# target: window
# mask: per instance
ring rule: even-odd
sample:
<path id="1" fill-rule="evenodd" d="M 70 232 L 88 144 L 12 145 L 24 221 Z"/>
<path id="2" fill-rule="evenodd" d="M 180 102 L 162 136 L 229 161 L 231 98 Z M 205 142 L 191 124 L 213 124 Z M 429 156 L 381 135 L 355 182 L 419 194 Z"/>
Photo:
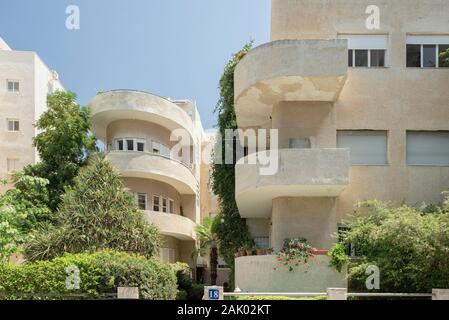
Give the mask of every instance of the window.
<path id="1" fill-rule="evenodd" d="M 440 165 L 449 166 L 449 132 L 442 131 L 430 132 L 409 131 L 407 134 L 407 165 Z"/>
<path id="2" fill-rule="evenodd" d="M 176 253 L 175 249 L 171 248 L 160 248 L 159 255 L 160 253 L 160 258 L 161 262 L 166 263 L 173 263 L 177 262 L 175 260 Z"/>
<path id="3" fill-rule="evenodd" d="M 145 139 L 131 138 L 122 139 L 124 138 L 118 138 L 120 139 L 116 139 L 116 149 L 120 151 L 133 151 L 144 152 L 145 150 Z"/>
<path id="4" fill-rule="evenodd" d="M 168 206 L 168 200 L 166 198 L 162 198 L 162 212 L 167 213 L 167 208 L 168 210 L 167 204 Z"/>
<path id="5" fill-rule="evenodd" d="M 153 196 L 153 211 L 159 212 L 160 210 L 160 197 L 158 196 Z"/>
<path id="6" fill-rule="evenodd" d="M 20 167 L 19 160 L 18 158 L 8 158 L 7 161 L 7 170 L 8 172 L 12 172 L 17 171 L 21 169 Z"/>
<path id="7" fill-rule="evenodd" d="M 16 119 L 8 119 L 7 122 L 7 130 L 12 132 L 16 132 L 20 131 L 20 121 Z"/>
<path id="8" fill-rule="evenodd" d="M 430 68 L 445 68 L 444 62 L 442 58 L 440 57 L 440 53 L 445 52 L 449 47 L 449 36 L 407 36 L 407 67 Z"/>
<path id="9" fill-rule="evenodd" d="M 118 140 L 117 143 L 117 148 L 119 151 L 123 151 L 124 149 L 124 144 L 123 140 Z"/>
<path id="10" fill-rule="evenodd" d="M 11 92 L 19 92 L 19 82 L 17 81 L 12 80 L 8 80 L 7 83 L 8 91 Z"/>
<path id="11" fill-rule="evenodd" d="M 354 66 L 357 67 L 367 67 L 369 66 L 368 61 L 368 50 L 354 50 L 355 52 L 354 57 L 355 55 L 355 61 Z"/>
<path id="12" fill-rule="evenodd" d="M 421 67 L 421 45 L 417 45 L 409 44 L 407 46 L 407 67 Z"/>
<path id="13" fill-rule="evenodd" d="M 257 246 L 263 249 L 269 249 L 270 247 L 269 237 L 267 236 L 263 237 L 256 237 L 255 236 L 254 241 L 256 245 Z"/>
<path id="14" fill-rule="evenodd" d="M 136 194 L 137 202 L 139 210 L 146 210 L 147 208 L 147 194 L 142 193 L 138 193 Z"/>
<path id="15" fill-rule="evenodd" d="M 161 155 L 166 157 L 170 157 L 170 148 L 165 145 L 159 142 L 154 141 L 152 142 L 153 148 L 152 146 L 153 153 Z"/>
<path id="16" fill-rule="evenodd" d="M 169 206 L 169 213 L 172 213 L 173 215 L 174 211 L 174 201 L 170 199 L 168 200 Z"/>
<path id="17" fill-rule="evenodd" d="M 371 131 L 365 130 L 361 131 L 349 130 L 347 131 L 339 131 L 337 134 L 337 144 L 338 148 L 346 148 L 350 150 L 351 165 L 387 165 L 387 131 Z"/>
<path id="18" fill-rule="evenodd" d="M 344 39 L 348 41 L 348 67 L 386 67 L 386 56 L 388 45 L 388 35 L 339 35 L 338 39 Z"/>
<path id="19" fill-rule="evenodd" d="M 129 151 L 134 151 L 134 140 L 126 140 L 126 144 L 128 152 Z"/>
<path id="20" fill-rule="evenodd" d="M 310 149 L 311 147 L 311 143 L 309 138 L 294 138 L 290 139 L 289 140 L 289 148 L 292 149 Z"/>

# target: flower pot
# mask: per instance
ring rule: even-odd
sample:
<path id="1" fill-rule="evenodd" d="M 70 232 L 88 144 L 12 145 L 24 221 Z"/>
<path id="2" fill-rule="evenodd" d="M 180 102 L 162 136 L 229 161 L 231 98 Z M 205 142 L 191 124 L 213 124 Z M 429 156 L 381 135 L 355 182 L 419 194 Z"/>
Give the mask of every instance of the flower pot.
<path id="1" fill-rule="evenodd" d="M 246 250 L 246 255 L 248 256 L 252 256 L 253 254 L 253 250 Z"/>
<path id="2" fill-rule="evenodd" d="M 257 255 L 260 256 L 264 254 L 264 250 L 262 249 L 257 249 Z"/>
<path id="3" fill-rule="evenodd" d="M 317 255 L 326 255 L 328 254 L 328 250 L 314 250 L 313 249 L 312 254 Z"/>
<path id="4" fill-rule="evenodd" d="M 239 257 L 246 256 L 246 252 L 244 251 L 239 251 L 238 253 Z"/>

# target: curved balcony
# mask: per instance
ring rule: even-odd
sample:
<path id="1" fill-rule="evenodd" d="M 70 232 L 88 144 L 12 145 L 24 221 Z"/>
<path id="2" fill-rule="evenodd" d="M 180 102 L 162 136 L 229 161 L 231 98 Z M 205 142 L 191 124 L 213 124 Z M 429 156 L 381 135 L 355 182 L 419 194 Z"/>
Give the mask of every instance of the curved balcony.
<path id="1" fill-rule="evenodd" d="M 171 131 L 180 128 L 185 129 L 189 134 L 194 142 L 193 128 L 194 126 L 192 120 L 185 111 L 170 101 L 164 98 L 144 92 L 128 90 L 116 90 L 108 92 L 101 93 L 94 97 L 90 104 L 92 111 L 92 132 L 100 139 L 105 140 L 108 125 L 113 122 L 119 120 L 141 120 L 146 121 L 160 125 Z"/>
<path id="2" fill-rule="evenodd" d="M 189 219 L 180 215 L 164 213 L 152 211 L 144 211 L 144 215 L 147 221 L 153 224 L 159 228 L 160 232 L 164 235 L 173 237 L 183 241 L 189 240 L 196 241 L 195 223 Z"/>
<path id="3" fill-rule="evenodd" d="M 193 195 L 197 193 L 197 181 L 189 167 L 183 163 L 157 154 L 139 152 L 119 151 L 112 151 L 107 154 L 107 158 L 111 161 L 120 172 L 123 177 L 141 178 L 157 180 L 168 184 L 174 187 L 180 194 Z"/>
<path id="4" fill-rule="evenodd" d="M 245 218 L 267 218 L 271 216 L 272 206 L 272 200 L 281 197 L 338 197 L 348 184 L 349 178 L 349 150 L 345 149 L 283 149 L 277 151 L 278 166 L 273 175 L 261 175 L 263 166 L 256 164 L 256 153 L 240 160 L 236 165 L 236 200 L 241 216 Z"/>
<path id="5" fill-rule="evenodd" d="M 333 102 L 337 100 L 347 78 L 347 40 L 280 40 L 265 44 L 254 49 L 247 54 L 237 66 L 235 72 L 235 108 L 238 124 L 240 128 L 253 127 L 270 128 L 270 118 L 273 106 L 280 102 L 307 101 Z"/>

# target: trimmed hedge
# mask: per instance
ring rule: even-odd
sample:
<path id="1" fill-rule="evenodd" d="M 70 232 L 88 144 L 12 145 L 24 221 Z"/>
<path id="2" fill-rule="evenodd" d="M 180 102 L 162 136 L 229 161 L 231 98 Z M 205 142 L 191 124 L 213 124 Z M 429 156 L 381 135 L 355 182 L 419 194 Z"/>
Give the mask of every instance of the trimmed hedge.
<path id="1" fill-rule="evenodd" d="M 0 292 L 6 295 L 1 299 L 66 299 L 73 295 L 83 295 L 87 298 L 103 298 L 108 294 L 115 294 L 118 286 L 140 287 L 140 299 L 163 300 L 172 300 L 176 298 L 177 292 L 177 280 L 173 268 L 153 258 L 149 259 L 141 256 L 118 252 L 103 251 L 96 253 L 69 254 L 47 261 L 39 261 L 19 266 L 7 264 L 0 265 Z M 76 265 L 80 272 L 79 290 L 67 290 L 66 281 L 68 275 L 66 268 L 72 265 Z M 29 294 L 29 296 L 14 296 L 14 293 Z M 41 296 L 37 294 L 50 294 L 50 296 Z"/>

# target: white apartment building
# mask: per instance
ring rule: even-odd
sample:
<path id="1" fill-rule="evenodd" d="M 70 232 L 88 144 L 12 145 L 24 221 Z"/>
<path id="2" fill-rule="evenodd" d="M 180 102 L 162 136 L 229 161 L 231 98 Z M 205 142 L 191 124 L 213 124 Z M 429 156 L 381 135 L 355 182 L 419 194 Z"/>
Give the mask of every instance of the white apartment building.
<path id="1" fill-rule="evenodd" d="M 33 125 L 40 116 L 46 109 L 47 105 L 46 101 L 47 95 L 58 90 L 64 90 L 55 71 L 49 69 L 35 52 L 12 50 L 0 37 L 0 179 L 9 179 L 11 171 L 19 171 L 26 165 L 37 163 L 38 155 L 31 141 L 36 134 L 36 129 Z M 9 186 L 0 186 L 0 193 L 4 192 Z"/>

